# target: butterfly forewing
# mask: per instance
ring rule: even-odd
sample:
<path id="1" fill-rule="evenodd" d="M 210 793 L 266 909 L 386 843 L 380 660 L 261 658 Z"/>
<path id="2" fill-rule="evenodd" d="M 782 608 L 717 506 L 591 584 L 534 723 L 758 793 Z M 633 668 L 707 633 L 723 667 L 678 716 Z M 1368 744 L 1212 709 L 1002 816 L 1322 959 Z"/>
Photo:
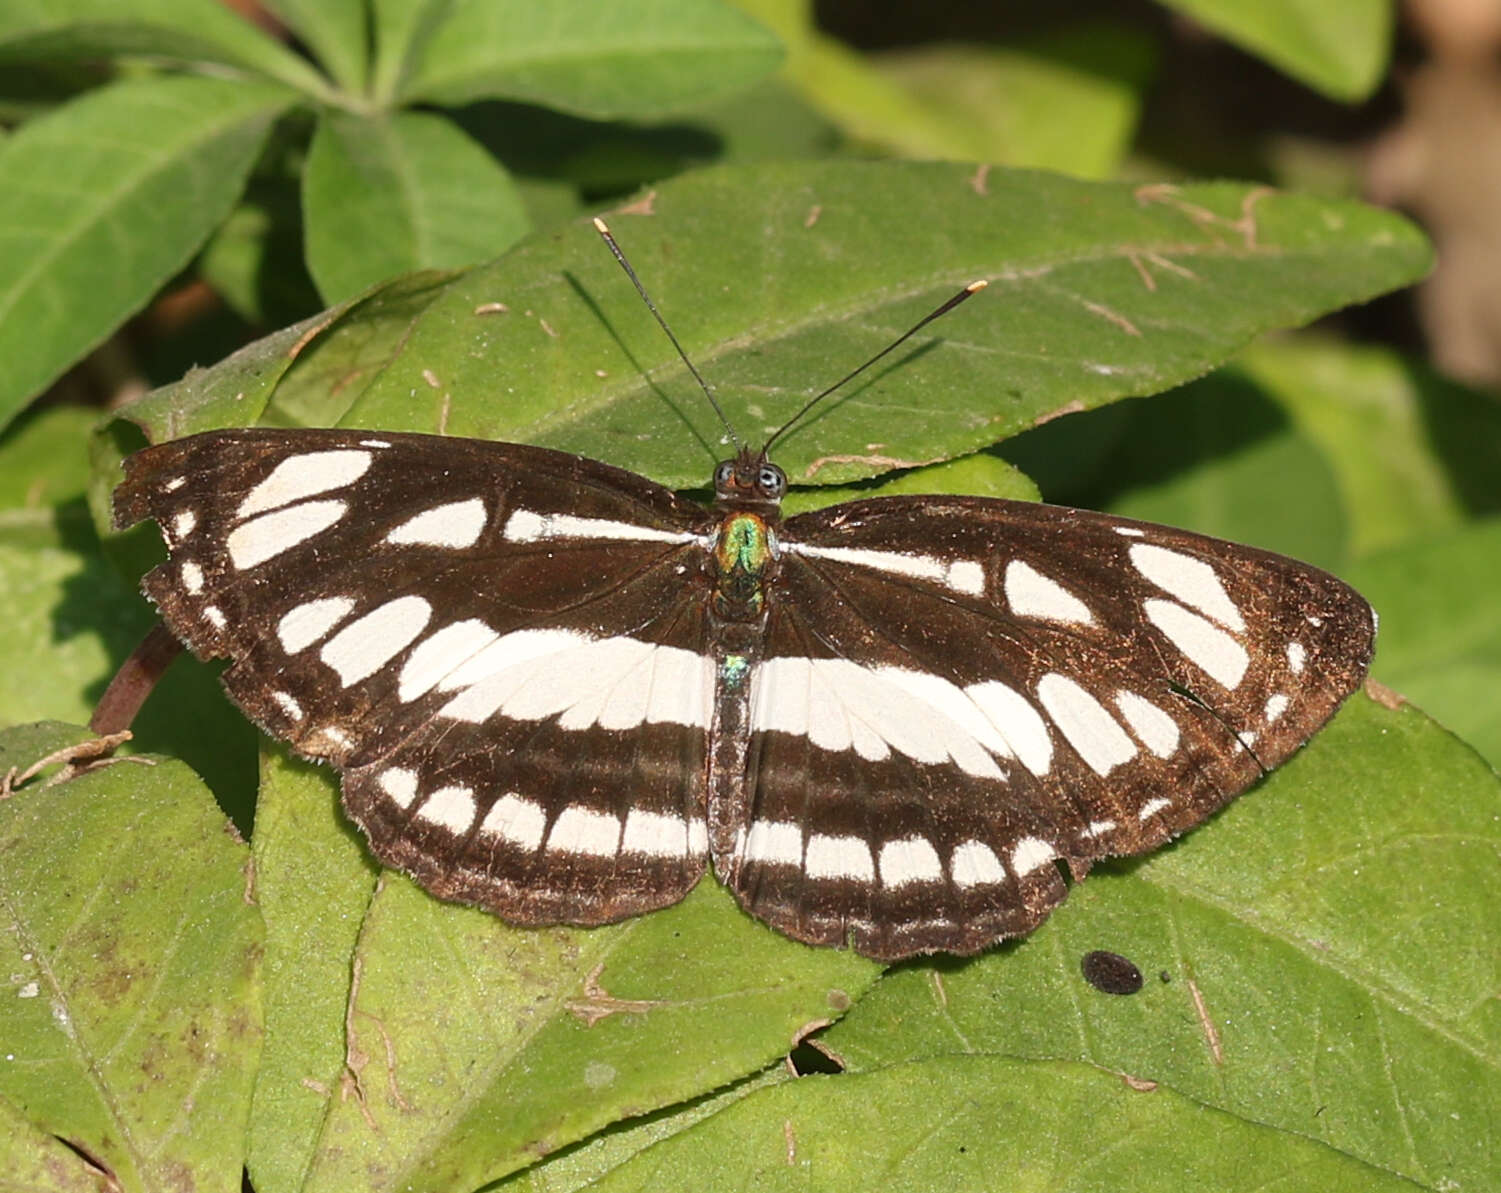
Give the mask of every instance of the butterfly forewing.
<path id="1" fill-rule="evenodd" d="M 795 938 L 892 959 L 934 949 L 969 953 L 1034 927 L 1066 893 L 1060 865 L 1079 878 L 1096 858 L 1147 851 L 1195 824 L 1300 746 L 1359 683 L 1371 656 L 1374 620 L 1364 600 L 1328 574 L 1281 557 L 1166 528 L 1049 506 L 963 498 L 876 498 L 778 522 L 767 503 L 709 513 L 639 476 L 575 456 L 512 444 L 367 432 L 246 430 L 209 433 L 137 453 L 116 496 L 117 524 L 156 519 L 170 556 L 145 582 L 169 626 L 201 656 L 229 656 L 225 687 L 258 725 L 343 770 L 343 802 L 379 857 L 441 896 L 478 904 L 519 923 L 601 923 L 677 901 L 701 875 L 707 856 L 747 910 Z M 727 559 L 744 574 L 721 589 Z"/>
<path id="2" fill-rule="evenodd" d="M 260 429 L 206 434 L 147 449 L 130 458 L 115 503 L 120 526 L 153 517 L 169 543 L 170 557 L 144 583 L 169 627 L 202 657 L 229 656 L 224 686 L 253 720 L 303 753 L 342 768 L 344 804 L 382 860 L 408 871 L 436 894 L 481 904 L 519 923 L 604 922 L 675 902 L 705 870 L 703 756 L 713 683 L 702 617 L 692 617 L 709 514 L 640 477 L 586 459 L 526 446 L 381 433 Z"/>
<path id="3" fill-rule="evenodd" d="M 828 944 L 850 937 L 862 952 L 886 958 L 939 949 L 966 952 L 1035 926 L 1066 893 L 1055 860 L 1080 877 L 1095 858 L 1148 851 L 1199 821 L 1299 747 L 1358 684 L 1371 656 L 1374 623 L 1367 603 L 1337 579 L 1293 560 L 1180 531 L 1061 508 L 985 500 L 902 497 L 853 503 L 789 520 L 779 533 L 782 552 L 763 658 L 750 681 L 749 820 L 744 838 L 714 862 L 749 910 L 799 939 Z"/>

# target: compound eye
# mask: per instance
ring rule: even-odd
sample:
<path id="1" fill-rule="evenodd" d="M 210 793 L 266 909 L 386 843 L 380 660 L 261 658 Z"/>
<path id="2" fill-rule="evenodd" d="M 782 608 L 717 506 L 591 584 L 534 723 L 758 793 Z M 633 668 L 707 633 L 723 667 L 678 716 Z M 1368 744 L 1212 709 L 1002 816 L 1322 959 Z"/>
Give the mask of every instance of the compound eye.
<path id="1" fill-rule="evenodd" d="M 765 493 L 771 496 L 782 496 L 785 492 L 787 483 L 785 475 L 780 468 L 773 465 L 763 465 L 759 471 L 758 476 L 758 487 Z"/>
<path id="2" fill-rule="evenodd" d="M 729 461 L 723 461 L 717 465 L 714 475 L 714 481 L 716 488 L 723 488 L 730 484 L 734 474 L 734 464 Z"/>

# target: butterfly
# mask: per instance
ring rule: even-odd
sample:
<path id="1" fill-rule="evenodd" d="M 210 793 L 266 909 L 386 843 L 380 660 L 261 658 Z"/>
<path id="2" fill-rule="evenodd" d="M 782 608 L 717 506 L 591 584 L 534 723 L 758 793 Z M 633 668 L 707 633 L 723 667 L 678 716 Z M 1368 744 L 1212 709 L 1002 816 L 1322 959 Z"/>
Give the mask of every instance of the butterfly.
<path id="1" fill-rule="evenodd" d="M 1189 829 L 1295 752 L 1363 680 L 1373 652 L 1375 615 L 1358 593 L 1322 570 L 1275 554 L 1176 529 L 1046 504 L 957 496 L 878 496 L 782 518 L 787 477 L 763 449 L 743 448 L 715 469 L 712 509 L 611 464 L 531 445 L 366 430 L 245 428 L 211 431 L 149 447 L 129 457 L 113 502 L 116 527 L 155 520 L 169 555 L 143 582 L 168 628 L 201 658 L 228 657 L 227 693 L 264 732 L 340 770 L 343 805 L 377 856 L 440 898 L 478 905 L 517 925 L 605 924 L 675 903 L 711 868 L 746 911 L 794 939 L 890 960 L 936 951 L 968 954 L 1036 927 L 1098 859 L 1147 852 Z"/>

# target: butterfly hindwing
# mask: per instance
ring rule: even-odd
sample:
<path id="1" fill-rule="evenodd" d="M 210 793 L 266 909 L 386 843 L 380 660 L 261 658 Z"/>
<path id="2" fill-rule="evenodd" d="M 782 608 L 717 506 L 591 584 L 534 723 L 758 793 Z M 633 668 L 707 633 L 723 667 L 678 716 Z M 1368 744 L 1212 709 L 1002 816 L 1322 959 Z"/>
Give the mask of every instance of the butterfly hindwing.
<path id="1" fill-rule="evenodd" d="M 343 770 L 343 802 L 380 858 L 414 875 L 436 894 L 479 904 L 520 923 L 603 923 L 681 899 L 705 869 L 703 751 L 713 681 L 693 581 L 702 582 L 695 552 L 710 516 L 643 478 L 586 459 L 526 446 L 381 433 L 255 429 L 203 434 L 132 455 L 116 498 L 116 523 L 157 520 L 171 552 L 144 584 L 169 627 L 202 657 L 229 657 L 224 686 L 253 720 L 306 755 L 331 761 Z M 587 728 L 592 741 L 581 759 L 578 738 Z"/>
<path id="2" fill-rule="evenodd" d="M 1055 861 L 1080 877 L 1098 857 L 1145 852 L 1189 828 L 1299 748 L 1359 682 L 1371 655 L 1375 622 L 1366 602 L 1335 578 L 1292 560 L 1197 535 L 1076 510 L 980 499 L 904 497 L 857 502 L 790 519 L 780 530 L 782 553 L 763 659 L 750 680 L 749 823 L 735 850 L 714 860 L 747 909 L 791 935 L 822 944 L 851 939 L 862 953 L 891 958 L 938 949 L 967 952 L 1034 927 L 1066 893 Z"/>

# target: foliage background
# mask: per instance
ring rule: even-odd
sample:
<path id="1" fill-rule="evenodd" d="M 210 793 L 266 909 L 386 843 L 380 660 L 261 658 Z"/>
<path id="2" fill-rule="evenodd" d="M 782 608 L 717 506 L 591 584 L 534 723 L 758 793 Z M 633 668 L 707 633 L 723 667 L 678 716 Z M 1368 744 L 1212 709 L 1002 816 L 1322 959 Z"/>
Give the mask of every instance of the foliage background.
<path id="1" fill-rule="evenodd" d="M 1358 696 L 1303 754 L 1211 823 L 1155 857 L 1101 866 L 1037 934 L 976 959 L 876 965 L 791 944 L 746 921 L 711 882 L 669 912 L 599 931 L 524 932 L 434 901 L 370 860 L 339 814 L 330 777 L 257 737 L 218 693 L 212 666 L 179 662 L 135 727 L 155 766 L 121 764 L 0 800 L 0 1188 L 467 1188 L 932 1187 L 1493 1189 L 1501 1124 L 1501 707 L 1500 336 L 1496 324 L 1501 23 L 1484 3 L 1296 0 L 905 6 L 787 0 L 508 3 L 503 0 L 285 0 L 236 12 L 211 0 L 0 0 L 0 696 L 0 772 L 82 739 L 92 701 L 151 620 L 134 587 L 155 536 L 108 534 L 103 509 L 122 454 L 150 438 L 236 422 L 349 423 L 523 438 L 583 451 L 692 489 L 707 472 L 715 432 L 580 216 L 603 210 L 742 427 L 770 422 L 971 276 L 993 284 L 913 352 L 789 441 L 784 459 L 811 504 L 874 485 L 1043 497 L 1196 528 L 1312 559 L 1357 584 L 1384 615 L 1375 676 L 1392 691 Z M 1111 998 L 1082 982 L 1079 956 L 1101 946 L 1131 955 L 1149 977 L 1141 995 Z M 1359 196 L 1406 208 L 1439 251 L 1422 287 L 1369 302 L 1426 274 L 1429 248 L 1408 224 L 1349 202 Z"/>

